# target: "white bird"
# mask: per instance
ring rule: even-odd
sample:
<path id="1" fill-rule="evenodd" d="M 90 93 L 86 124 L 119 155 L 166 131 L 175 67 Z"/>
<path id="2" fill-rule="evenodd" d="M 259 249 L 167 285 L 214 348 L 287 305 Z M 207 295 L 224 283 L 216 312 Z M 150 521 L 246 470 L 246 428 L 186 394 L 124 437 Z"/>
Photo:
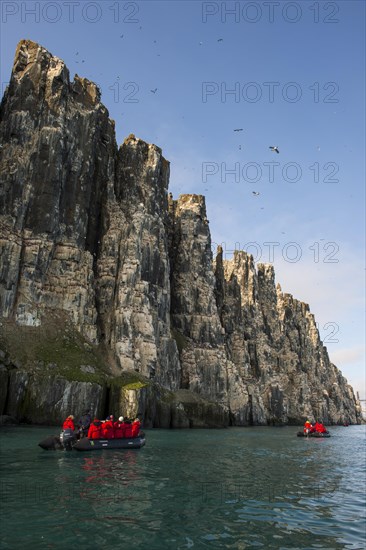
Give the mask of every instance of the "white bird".
<path id="1" fill-rule="evenodd" d="M 256 196 L 260 195 L 260 193 L 255 191 L 252 191 L 252 194 Z"/>
<path id="2" fill-rule="evenodd" d="M 279 151 L 278 146 L 270 146 L 269 148 L 274 152 L 277 152 L 275 153 L 279 154 Z"/>

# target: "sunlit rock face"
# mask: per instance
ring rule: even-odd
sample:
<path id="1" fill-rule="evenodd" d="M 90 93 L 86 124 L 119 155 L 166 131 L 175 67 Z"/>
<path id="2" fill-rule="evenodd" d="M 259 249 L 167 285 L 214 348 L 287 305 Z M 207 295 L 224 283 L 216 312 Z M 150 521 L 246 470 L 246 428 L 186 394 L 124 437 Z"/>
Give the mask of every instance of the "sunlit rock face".
<path id="1" fill-rule="evenodd" d="M 221 248 L 214 259 L 204 196 L 183 194 L 176 200 L 168 193 L 169 165 L 160 148 L 130 135 L 118 149 L 114 124 L 101 100 L 97 85 L 76 75 L 72 82 L 64 62 L 37 44 L 26 39 L 18 44 L 11 78 L 0 108 L 0 315 L 4 319 L 40 332 L 51 312 L 63 312 L 72 328 L 92 346 L 103 346 L 105 365 L 112 378 L 128 371 L 154 383 L 154 391 L 146 390 L 128 402 L 129 411 L 143 406 L 150 425 L 195 426 L 300 423 L 307 417 L 323 419 L 327 423 L 360 422 L 361 410 L 347 381 L 330 361 L 308 306 L 280 290 L 272 265 L 254 264 L 252 256 L 237 251 L 231 260 L 224 260 Z M 12 416 L 17 413 L 17 380 L 27 378 L 8 374 L 9 366 L 0 363 L 1 374 L 13 396 L 7 399 L 5 389 L 1 394 L 3 414 L 10 402 Z M 182 393 L 159 408 L 159 387 Z M 64 386 L 58 381 L 58 393 L 41 389 L 46 396 L 42 414 Z M 93 401 L 108 404 L 108 394 L 101 385 Z M 200 397 L 201 401 L 186 398 L 188 394 Z M 4 349 L 4 353 L 11 356 L 14 350 Z M 59 358 L 56 369 L 65 366 Z M 42 416 L 34 411 L 37 422 Z"/>
<path id="2" fill-rule="evenodd" d="M 235 252 L 233 259 L 229 261 L 222 260 L 222 250 L 219 250 L 216 259 L 217 303 L 226 336 L 226 346 L 229 357 L 240 371 L 241 378 L 245 384 L 263 412 L 267 423 L 281 424 L 286 423 L 298 423 L 305 417 L 322 419 L 327 423 L 343 422 L 352 415 L 353 422 L 360 421 L 360 408 L 349 385 L 338 369 L 331 363 L 326 349 L 320 340 L 314 317 L 310 312 L 308 305 L 295 299 L 289 294 L 282 293 L 280 285 L 275 285 L 275 276 L 273 266 L 260 264 L 255 268 L 252 256 L 244 252 Z"/>

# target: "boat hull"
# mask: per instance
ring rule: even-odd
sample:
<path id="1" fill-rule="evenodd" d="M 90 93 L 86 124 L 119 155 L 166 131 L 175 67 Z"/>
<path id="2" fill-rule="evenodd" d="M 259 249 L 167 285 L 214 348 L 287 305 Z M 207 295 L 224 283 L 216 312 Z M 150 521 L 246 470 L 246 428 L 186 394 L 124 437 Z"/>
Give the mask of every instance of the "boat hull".
<path id="1" fill-rule="evenodd" d="M 107 439 L 92 439 L 84 438 L 79 440 L 73 445 L 73 449 L 80 451 L 90 451 L 106 449 L 131 449 L 140 448 L 144 446 L 146 441 L 144 437 L 137 437 L 135 438 Z"/>
<path id="2" fill-rule="evenodd" d="M 64 447 L 59 437 L 55 436 L 50 436 L 45 439 L 41 441 L 38 445 L 45 450 L 64 450 Z"/>
<path id="3" fill-rule="evenodd" d="M 308 437 L 315 438 L 328 438 L 330 437 L 330 433 L 329 432 L 323 433 L 315 432 L 306 434 L 302 431 L 297 432 L 297 434 L 298 437 L 303 437 L 310 438 Z"/>
<path id="4" fill-rule="evenodd" d="M 50 436 L 40 442 L 38 445 L 45 450 L 65 450 L 69 451 L 73 450 L 82 451 L 89 451 L 105 449 L 131 449 L 140 448 L 144 446 L 146 442 L 145 436 L 143 433 L 138 437 L 132 438 L 110 439 L 99 439 L 89 440 L 88 438 L 84 438 L 77 440 L 76 437 L 74 439 L 63 441 L 60 437 L 54 436 Z"/>

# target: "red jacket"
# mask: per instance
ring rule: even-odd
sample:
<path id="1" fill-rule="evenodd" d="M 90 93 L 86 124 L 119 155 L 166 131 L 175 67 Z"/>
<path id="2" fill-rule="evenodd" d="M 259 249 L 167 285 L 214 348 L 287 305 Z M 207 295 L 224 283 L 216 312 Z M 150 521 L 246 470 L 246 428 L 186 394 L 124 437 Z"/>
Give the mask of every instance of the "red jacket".
<path id="1" fill-rule="evenodd" d="M 132 437 L 138 437 L 139 431 L 140 431 L 141 423 L 139 420 L 135 420 L 132 424 Z"/>
<path id="2" fill-rule="evenodd" d="M 114 433 L 113 422 L 110 420 L 106 420 L 102 425 L 102 433 L 104 438 L 107 439 L 113 439 L 114 437 Z"/>
<path id="3" fill-rule="evenodd" d="M 71 418 L 67 418 L 64 422 L 62 428 L 63 430 L 70 429 L 75 430 L 75 426 L 73 420 Z"/>
<path id="4" fill-rule="evenodd" d="M 306 421 L 304 425 L 304 426 L 303 430 L 306 435 L 308 433 L 311 432 L 311 425 L 310 421 Z"/>
<path id="5" fill-rule="evenodd" d="M 88 432 L 88 438 L 91 439 L 98 439 L 102 438 L 102 424 L 99 420 L 95 419 L 90 425 Z"/>
<path id="6" fill-rule="evenodd" d="M 123 438 L 124 436 L 124 423 L 119 421 L 116 421 L 114 424 L 114 438 Z"/>
<path id="7" fill-rule="evenodd" d="M 124 422 L 124 436 L 125 438 L 129 438 L 133 437 L 132 434 L 132 424 L 130 423 Z"/>
<path id="8" fill-rule="evenodd" d="M 327 431 L 323 424 L 322 424 L 318 422 L 316 422 L 315 427 L 315 431 L 321 433 L 325 433 Z"/>

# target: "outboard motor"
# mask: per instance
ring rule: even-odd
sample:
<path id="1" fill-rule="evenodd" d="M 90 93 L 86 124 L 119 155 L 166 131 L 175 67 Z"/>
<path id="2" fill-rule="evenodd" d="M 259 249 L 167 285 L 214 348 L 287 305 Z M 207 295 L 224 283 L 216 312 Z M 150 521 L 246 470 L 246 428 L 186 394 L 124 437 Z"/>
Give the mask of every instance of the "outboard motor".
<path id="1" fill-rule="evenodd" d="M 60 441 L 63 446 L 65 450 L 70 451 L 72 450 L 73 445 L 76 441 L 76 437 L 72 429 L 69 428 L 61 432 L 60 437 Z"/>

